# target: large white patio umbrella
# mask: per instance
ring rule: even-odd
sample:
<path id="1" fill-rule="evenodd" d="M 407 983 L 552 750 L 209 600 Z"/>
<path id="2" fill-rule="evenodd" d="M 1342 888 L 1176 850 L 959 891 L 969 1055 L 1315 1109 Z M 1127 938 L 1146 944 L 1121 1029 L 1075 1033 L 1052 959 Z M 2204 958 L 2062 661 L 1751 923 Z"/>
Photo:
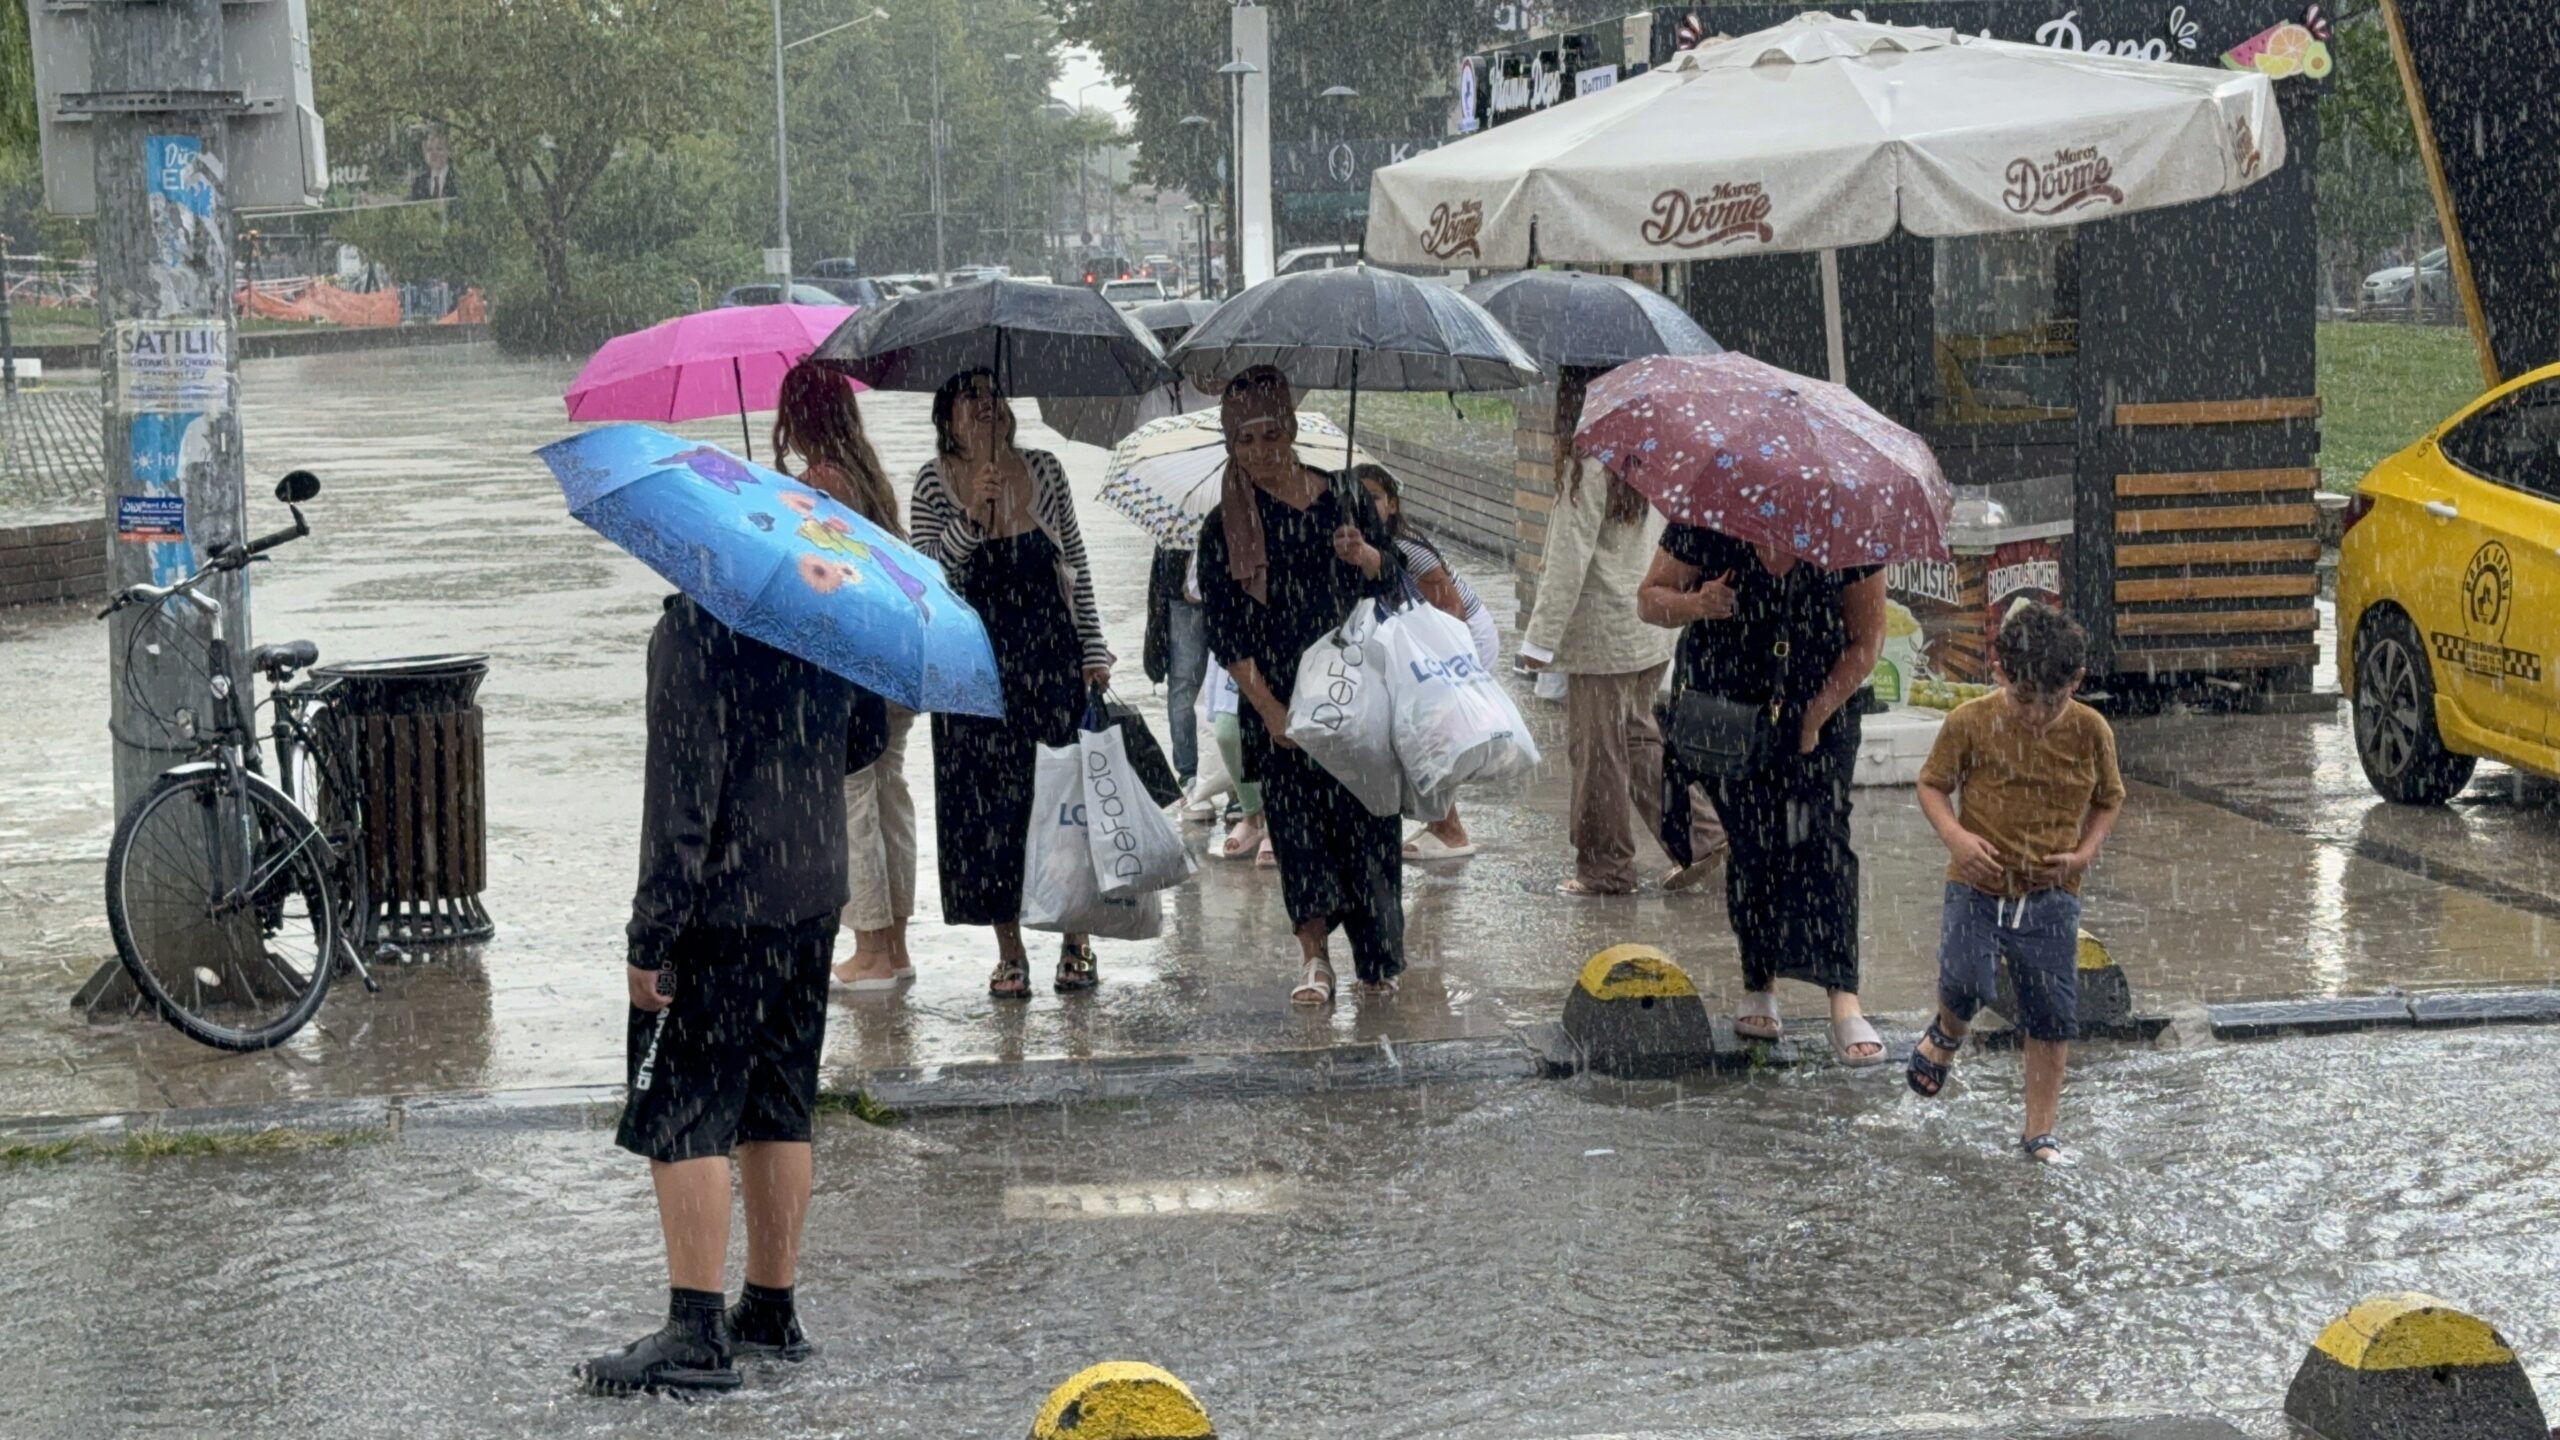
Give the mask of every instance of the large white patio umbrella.
<path id="1" fill-rule="evenodd" d="M 1933 238 L 2057 227 L 2234 193 L 2281 166 L 2286 148 L 2270 79 L 2262 74 L 2066 51 L 1810 13 L 1771 29 L 1685 52 L 1648 74 L 1374 172 L 1366 257 L 1389 264 L 1515 269 L 1540 262 L 1623 264 L 1821 251 L 1832 379 L 1846 382 L 1835 249 L 1884 240 L 1898 227 Z"/>

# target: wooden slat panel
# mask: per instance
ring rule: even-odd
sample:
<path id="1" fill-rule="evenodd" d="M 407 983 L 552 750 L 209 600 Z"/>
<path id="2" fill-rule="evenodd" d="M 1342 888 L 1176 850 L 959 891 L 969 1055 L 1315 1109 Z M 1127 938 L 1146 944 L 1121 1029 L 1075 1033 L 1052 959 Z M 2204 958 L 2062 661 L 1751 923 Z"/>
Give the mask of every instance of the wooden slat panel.
<path id="1" fill-rule="evenodd" d="M 2114 554 L 2117 569 L 2236 564 L 2317 563 L 2321 547 L 2315 538 L 2135 545 L 2119 545 Z"/>
<path id="2" fill-rule="evenodd" d="M 2319 418 L 2323 408 L 2319 396 L 2301 397 L 2264 397 L 2240 400 L 2123 404 L 2117 405 L 2115 423 L 2120 427 L 2257 423 Z"/>
<path id="3" fill-rule="evenodd" d="M 2114 624 L 2118 636 L 2167 635 L 2252 634 L 2275 631 L 2316 629 L 2318 613 L 2313 608 L 2291 610 L 2119 613 Z"/>
<path id="4" fill-rule="evenodd" d="M 2222 599 L 2279 598 L 2309 597 L 2317 593 L 2318 580 L 2314 574 L 2281 574 L 2222 575 L 2168 579 L 2119 580 L 2114 588 L 2115 599 L 2120 604 Z"/>
<path id="5" fill-rule="evenodd" d="M 2181 672 L 2227 672 L 2237 670 L 2290 668 L 2317 664 L 2318 646 L 2308 644 L 2299 646 L 2240 646 L 2205 648 L 2145 649 L 2117 646 L 2113 674 L 2133 675 Z"/>
<path id="6" fill-rule="evenodd" d="M 2154 510 L 2119 511 L 2115 517 L 2117 533 L 2127 535 L 2219 529 L 2262 528 L 2312 528 L 2317 520 L 2317 506 L 2309 504 L 2273 504 L 2267 505 L 2201 506 Z"/>
<path id="7" fill-rule="evenodd" d="M 2120 497 L 2208 496 L 2316 490 L 2321 474 L 2315 467 L 2196 472 L 2118 474 L 2114 492 Z"/>

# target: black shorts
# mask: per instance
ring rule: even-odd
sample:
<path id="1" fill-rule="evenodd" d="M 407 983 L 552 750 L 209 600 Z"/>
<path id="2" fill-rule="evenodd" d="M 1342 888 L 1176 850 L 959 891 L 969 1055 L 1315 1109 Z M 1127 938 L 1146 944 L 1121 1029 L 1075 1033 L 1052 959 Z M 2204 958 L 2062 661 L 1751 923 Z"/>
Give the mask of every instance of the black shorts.
<path id="1" fill-rule="evenodd" d="M 689 931 L 676 942 L 668 967 L 674 976 L 674 1002 L 658 1013 L 631 1008 L 628 1022 L 626 1104 L 617 1134 L 618 1145 L 653 1160 L 670 1162 L 727 1155 L 740 1143 L 808 1141 L 811 1136 L 837 921 L 830 915 L 794 927 Z"/>

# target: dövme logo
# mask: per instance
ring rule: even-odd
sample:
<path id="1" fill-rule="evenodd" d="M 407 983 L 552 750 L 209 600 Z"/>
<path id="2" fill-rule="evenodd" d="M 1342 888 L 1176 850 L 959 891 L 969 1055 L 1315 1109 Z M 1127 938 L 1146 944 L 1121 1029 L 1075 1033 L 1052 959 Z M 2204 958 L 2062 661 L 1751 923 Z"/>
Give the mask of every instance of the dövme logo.
<path id="1" fill-rule="evenodd" d="M 2015 159 L 2007 166 L 2003 203 L 2015 213 L 2051 216 L 2094 204 L 2122 205 L 2126 198 L 2122 190 L 2112 184 L 2113 162 L 2094 146 L 2055 150 L 2051 159 L 2040 162 L 2028 156 Z"/>
<path id="2" fill-rule="evenodd" d="M 1112 853 L 1108 865 L 1111 876 L 1124 881 L 1137 879 L 1144 867 L 1137 853 L 1139 839 L 1128 821 L 1128 805 L 1109 755 L 1090 746 L 1083 751 L 1088 808 L 1093 817 L 1090 829 L 1107 842 Z"/>

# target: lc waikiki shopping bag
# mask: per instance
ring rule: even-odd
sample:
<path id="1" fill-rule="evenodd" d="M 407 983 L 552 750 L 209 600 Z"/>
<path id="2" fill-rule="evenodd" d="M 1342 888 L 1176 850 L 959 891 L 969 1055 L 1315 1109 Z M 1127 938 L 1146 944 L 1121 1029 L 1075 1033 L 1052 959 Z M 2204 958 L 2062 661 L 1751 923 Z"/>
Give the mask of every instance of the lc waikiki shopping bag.
<path id="1" fill-rule="evenodd" d="M 1424 605 L 1397 613 L 1381 624 L 1379 640 L 1386 653 L 1394 750 L 1421 813 L 1444 812 L 1456 787 L 1513 777 L 1533 770 L 1541 755 L 1517 706 L 1478 657 L 1472 633 L 1463 622 Z"/>

